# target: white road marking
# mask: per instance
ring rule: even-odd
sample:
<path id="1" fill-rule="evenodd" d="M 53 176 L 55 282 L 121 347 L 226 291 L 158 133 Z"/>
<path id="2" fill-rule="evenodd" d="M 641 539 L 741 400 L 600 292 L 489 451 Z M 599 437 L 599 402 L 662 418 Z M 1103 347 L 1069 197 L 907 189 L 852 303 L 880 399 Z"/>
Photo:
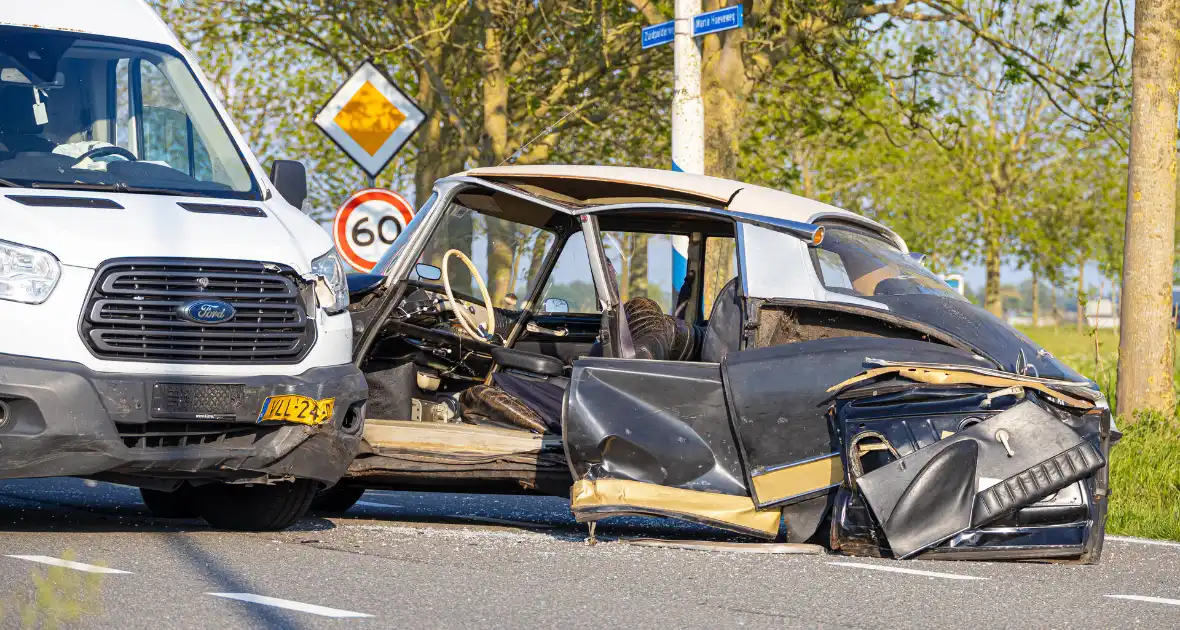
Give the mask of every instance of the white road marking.
<path id="1" fill-rule="evenodd" d="M 72 569 L 91 573 L 110 574 L 130 574 L 131 572 L 61 559 L 52 557 L 37 555 L 8 555 L 7 557 Z"/>
<path id="2" fill-rule="evenodd" d="M 1107 535 L 1105 538 L 1112 541 L 1132 543 L 1148 545 L 1174 547 L 1180 548 L 1180 543 L 1175 542 L 1141 538 Z"/>
<path id="3" fill-rule="evenodd" d="M 1130 600 L 1172 605 L 1176 606 L 1180 606 L 1180 600 L 1147 596 L 1131 595 L 1106 595 L 1106 597 L 1110 598 Z"/>
<path id="4" fill-rule="evenodd" d="M 986 580 L 990 578 L 948 573 L 927 571 L 897 567 L 849 562 L 827 562 L 832 566 L 840 566 L 882 571 L 929 577 L 960 580 Z"/>
<path id="5" fill-rule="evenodd" d="M 340 618 L 367 618 L 373 615 L 321 606 L 294 601 L 246 593 L 217 593 L 211 592 L 205 594 L 229 599 L 309 613 L 327 617 Z"/>
<path id="6" fill-rule="evenodd" d="M 393 508 L 401 508 L 404 506 L 400 505 L 388 504 L 376 502 L 361 501 L 357 501 L 355 505 L 370 507 Z"/>

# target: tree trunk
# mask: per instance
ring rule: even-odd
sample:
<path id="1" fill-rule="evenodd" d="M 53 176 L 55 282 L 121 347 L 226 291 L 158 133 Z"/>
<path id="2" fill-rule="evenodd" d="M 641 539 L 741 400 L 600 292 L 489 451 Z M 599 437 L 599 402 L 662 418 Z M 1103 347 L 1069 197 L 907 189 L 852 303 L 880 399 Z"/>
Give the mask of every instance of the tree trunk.
<path id="1" fill-rule="evenodd" d="M 480 7 L 484 22 L 484 48 L 482 56 L 482 63 L 484 76 L 482 83 L 482 99 L 484 142 L 482 155 L 484 164 L 492 166 L 500 164 L 508 155 L 508 106 L 509 92 L 503 46 L 501 26 L 496 23 L 488 2 L 481 2 Z"/>
<path id="2" fill-rule="evenodd" d="M 485 165 L 498 165 L 508 156 L 508 102 L 509 94 L 504 57 L 501 27 L 495 22 L 493 13 L 486 2 L 479 5 L 484 21 L 483 80 L 482 84 L 483 142 L 482 160 Z M 511 291 L 511 266 L 513 243 L 517 235 L 507 222 L 488 217 L 487 221 L 487 287 L 494 304 L 503 307 L 505 295 Z"/>
<path id="3" fill-rule="evenodd" d="M 487 230 L 486 252 L 487 270 L 487 288 L 494 305 L 502 307 L 506 305 L 505 297 L 512 289 L 511 271 L 513 251 L 513 244 L 517 237 L 513 224 L 490 217 L 486 220 Z"/>
<path id="4" fill-rule="evenodd" d="M 414 180 L 415 188 L 415 205 L 420 207 L 430 195 L 434 183 L 440 176 L 439 169 L 444 145 L 442 143 L 442 108 L 438 106 L 436 92 L 423 63 L 419 63 L 417 72 L 418 90 L 416 95 L 417 101 L 429 115 L 418 135 Z M 436 38 L 432 38 L 423 53 L 426 62 L 436 68 L 440 67 L 441 51 Z"/>
<path id="5" fill-rule="evenodd" d="M 1116 410 L 1129 424 L 1135 411 L 1151 409 L 1170 412 L 1173 406 L 1173 357 L 1174 331 L 1171 325 L 1171 289 L 1173 277 L 1176 186 L 1176 147 L 1180 51 L 1180 0 L 1139 0 L 1135 5 L 1135 44 L 1133 52 L 1132 112 L 1127 209 L 1125 227 L 1121 317 Z"/>
<path id="6" fill-rule="evenodd" d="M 736 240 L 728 238 L 709 238 L 706 242 L 706 246 L 704 270 L 703 318 L 707 318 L 711 312 L 714 299 L 725 284 L 737 274 L 734 264 Z"/>
<path id="7" fill-rule="evenodd" d="M 734 29 L 717 34 L 705 35 L 702 44 L 702 75 L 701 86 L 705 117 L 705 174 L 730 179 L 737 178 L 743 114 L 751 86 L 742 54 L 742 44 L 746 38 L 746 29 Z M 707 11 L 723 7 L 719 0 L 708 0 L 703 8 Z"/>
<path id="8" fill-rule="evenodd" d="M 1086 293 L 1084 281 L 1084 269 L 1086 262 L 1085 260 L 1080 260 L 1078 268 L 1077 285 L 1076 289 L 1077 299 L 1076 330 L 1079 334 L 1085 332 L 1086 324 L 1086 318 L 1085 311 L 1088 301 L 1088 297 Z"/>
<path id="9" fill-rule="evenodd" d="M 537 230 L 534 240 L 531 246 L 530 257 L 527 275 L 529 286 L 527 290 L 531 293 L 534 287 L 533 284 L 538 280 L 547 250 L 547 246 L 552 238 L 544 230 Z M 523 300 L 525 296 L 518 296 Z"/>
<path id="10" fill-rule="evenodd" d="M 1061 310 L 1061 306 L 1058 294 L 1059 287 L 1054 285 L 1051 288 L 1052 307 L 1051 312 L 1053 319 L 1053 326 L 1059 326 L 1063 323 L 1064 317 Z"/>
<path id="11" fill-rule="evenodd" d="M 984 304 L 986 309 L 998 317 L 1003 317 L 1003 306 L 1000 292 L 1001 284 L 1001 271 L 1002 257 L 1000 231 L 998 223 L 989 213 L 984 220 L 984 245 L 985 279 Z"/>
<path id="12" fill-rule="evenodd" d="M 649 234 L 634 233 L 629 235 L 631 242 L 631 260 L 627 283 L 629 287 L 629 296 L 634 297 L 650 297 L 648 283 L 648 248 Z"/>
<path id="13" fill-rule="evenodd" d="M 1032 292 L 1031 290 L 1032 305 L 1031 324 L 1032 328 L 1037 328 L 1039 325 L 1040 301 L 1039 288 L 1039 279 L 1035 267 L 1032 272 Z"/>

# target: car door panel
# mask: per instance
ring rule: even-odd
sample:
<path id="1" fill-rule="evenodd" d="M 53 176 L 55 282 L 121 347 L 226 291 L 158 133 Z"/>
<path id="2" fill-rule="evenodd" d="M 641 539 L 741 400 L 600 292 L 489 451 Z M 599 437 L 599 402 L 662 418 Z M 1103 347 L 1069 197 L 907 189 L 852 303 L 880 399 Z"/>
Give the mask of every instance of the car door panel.
<path id="1" fill-rule="evenodd" d="M 904 339 L 861 337 L 845 337 L 794 343 L 728 354 L 721 367 L 733 430 L 736 436 L 752 497 L 759 508 L 792 504 L 831 492 L 843 479 L 838 433 L 829 412 L 834 400 L 827 388 L 861 372 L 866 357 L 885 356 L 898 361 L 919 359 L 944 363 L 986 366 L 985 360 L 964 351 L 938 344 Z"/>
<path id="2" fill-rule="evenodd" d="M 895 557 L 907 558 L 969 529 L 984 526 L 1019 508 L 1030 505 L 1098 471 L 1106 463 L 1096 447 L 1063 422 L 1033 401 L 1028 400 L 858 477 L 855 484 L 879 522 Z"/>
<path id="3" fill-rule="evenodd" d="M 601 322 L 601 315 L 596 313 L 556 313 L 536 315 L 529 320 L 542 330 L 525 330 L 513 347 L 523 351 L 537 353 L 556 358 L 571 366 L 575 360 L 589 354 L 599 333 Z M 565 334 L 553 334 L 546 331 L 564 331 Z"/>
<path id="4" fill-rule="evenodd" d="M 718 364 L 622 359 L 581 359 L 575 364 L 563 416 L 563 434 L 567 455 L 576 481 L 571 493 L 571 508 L 577 518 L 585 521 L 624 514 L 643 514 L 675 517 L 766 538 L 778 535 L 780 512 L 757 510 L 749 497 L 737 449 L 729 424 Z"/>

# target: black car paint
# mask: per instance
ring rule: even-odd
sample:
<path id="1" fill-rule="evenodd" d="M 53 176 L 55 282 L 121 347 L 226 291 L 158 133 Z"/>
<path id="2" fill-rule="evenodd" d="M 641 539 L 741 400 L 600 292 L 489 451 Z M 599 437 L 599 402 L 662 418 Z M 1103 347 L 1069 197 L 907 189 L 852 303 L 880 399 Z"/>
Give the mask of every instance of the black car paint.
<path id="1" fill-rule="evenodd" d="M 856 337 L 824 339 L 769 347 L 731 354 L 720 366 L 728 412 L 718 408 L 713 364 L 598 359 L 577 361 L 564 415 L 567 453 L 575 477 L 623 479 L 755 497 L 750 473 L 838 451 L 847 470 L 848 426 L 885 435 L 903 456 L 932 445 L 1016 403 L 1015 395 L 997 395 L 997 387 L 920 387 L 909 381 L 866 384 L 870 395 L 836 397 L 827 388 L 861 371 L 866 356 L 982 367 L 991 365 L 982 356 L 940 344 L 905 339 Z M 1030 500 L 925 552 L 930 557 L 1032 558 L 1041 557 L 1097 558 L 1105 512 L 1104 467 L 1084 480 L 1078 505 L 1040 505 Z M 799 542 L 824 534 L 819 527 L 830 521 L 832 547 L 857 555 L 891 555 L 890 549 L 867 505 L 855 489 L 855 478 L 836 487 L 758 507 L 781 507 L 786 517 L 788 541 Z M 1103 411 L 1079 416 L 1057 408 L 1053 413 L 1105 456 L 1109 448 L 1099 436 Z M 740 473 L 741 482 L 724 491 L 704 473 Z M 697 374 L 690 394 L 668 385 L 690 373 Z M 732 434 L 723 430 L 728 418 Z"/>
<path id="2" fill-rule="evenodd" d="M 858 488 L 859 467 L 849 455 L 859 435 L 880 435 L 896 446 L 897 456 L 905 456 L 938 443 L 946 433 L 958 433 L 1014 405 L 1021 399 L 1012 394 L 995 396 L 995 389 L 966 386 L 952 388 L 932 387 L 899 379 L 853 388 L 838 395 L 834 411 L 844 444 L 846 481 L 836 495 L 831 520 L 829 547 L 849 555 L 879 557 L 894 554 Z M 1003 515 L 982 527 L 973 528 L 924 552 L 921 557 L 953 559 L 964 558 L 985 559 L 1070 558 L 1085 562 L 1096 560 L 1101 548 L 1101 536 L 1106 514 L 1106 466 L 1088 477 L 1044 499 Z M 1079 416 L 1040 401 L 1038 402 L 1104 457 L 1108 456 L 1111 436 L 1102 429 L 1109 426 L 1109 410 L 1097 409 Z M 1032 399 L 1038 399 L 1036 392 L 1027 394 Z"/>
<path id="3" fill-rule="evenodd" d="M 839 435 L 830 425 L 827 409 L 833 404 L 833 395 L 826 392 L 829 387 L 861 371 L 866 356 L 886 356 L 898 361 L 920 360 L 967 365 L 986 366 L 985 362 L 962 350 L 927 342 L 888 338 L 845 337 L 786 344 L 729 354 L 721 365 L 730 407 L 729 418 L 741 449 L 748 482 L 753 487 L 751 478 L 771 469 L 839 452 Z M 762 500 L 754 494 L 755 503 L 761 508 L 799 501 L 810 495 L 774 500 Z"/>
<path id="4" fill-rule="evenodd" d="M 870 298 L 887 306 L 890 313 L 900 318 L 923 323 L 967 344 L 983 355 L 993 360 L 1005 371 L 1016 372 L 1021 352 L 1030 369 L 1027 374 L 1040 377 L 1083 382 L 1087 379 L 1054 357 L 1018 330 L 987 310 L 966 301 L 930 294 L 907 294 L 903 295 L 881 295 Z"/>
<path id="5" fill-rule="evenodd" d="M 741 496 L 748 494 L 736 445 L 726 422 L 725 398 L 717 364 L 599 358 L 578 360 L 572 376 L 563 415 L 563 438 L 573 474 L 578 478 L 607 478 L 631 480 L 681 488 Z"/>

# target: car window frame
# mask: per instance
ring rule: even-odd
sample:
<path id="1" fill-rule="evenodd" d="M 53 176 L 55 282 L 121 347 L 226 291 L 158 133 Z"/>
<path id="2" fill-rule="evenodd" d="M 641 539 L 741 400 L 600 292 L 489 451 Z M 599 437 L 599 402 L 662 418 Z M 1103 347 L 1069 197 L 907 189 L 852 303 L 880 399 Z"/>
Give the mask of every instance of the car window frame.
<path id="1" fill-rule="evenodd" d="M 808 248 L 814 274 L 819 286 L 828 294 L 860 300 L 874 300 L 875 296 L 867 296 L 857 292 L 855 288 L 848 289 L 840 287 L 828 286 L 824 279 L 819 254 L 823 248 L 822 243 L 818 246 Z M 879 241 L 885 247 L 895 251 L 903 257 L 908 253 L 902 249 L 892 240 L 882 234 L 861 226 L 840 224 L 842 225 L 825 225 L 826 235 L 842 232 L 846 232 Z M 947 285 L 945 291 L 945 297 L 969 301 Z M 941 280 L 936 274 L 923 267 L 933 278 Z M 918 262 L 913 264 L 921 266 Z"/>

